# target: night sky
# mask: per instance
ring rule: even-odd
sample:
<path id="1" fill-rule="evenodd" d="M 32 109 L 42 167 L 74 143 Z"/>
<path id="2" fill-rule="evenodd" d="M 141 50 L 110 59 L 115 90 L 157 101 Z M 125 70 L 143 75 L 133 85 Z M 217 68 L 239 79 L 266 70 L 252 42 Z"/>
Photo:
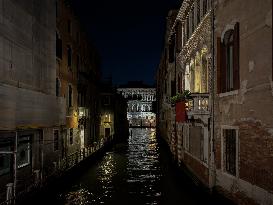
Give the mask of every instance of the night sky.
<path id="1" fill-rule="evenodd" d="M 76 10 L 76 13 L 85 27 L 90 37 L 91 41 L 96 46 L 101 57 L 101 65 L 104 78 L 112 76 L 114 84 L 123 84 L 130 80 L 142 80 L 149 84 L 154 84 L 155 72 L 158 66 L 163 46 L 163 42 L 165 29 L 165 20 L 169 9 L 179 8 L 183 0 L 95 0 L 76 0 L 72 3 Z"/>

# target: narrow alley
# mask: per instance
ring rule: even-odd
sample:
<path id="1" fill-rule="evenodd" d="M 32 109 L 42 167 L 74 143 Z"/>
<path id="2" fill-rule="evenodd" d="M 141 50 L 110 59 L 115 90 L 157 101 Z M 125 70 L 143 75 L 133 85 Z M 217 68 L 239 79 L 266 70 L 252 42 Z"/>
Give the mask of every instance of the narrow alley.
<path id="1" fill-rule="evenodd" d="M 158 141 L 155 129 L 148 129 L 132 128 L 132 133 L 127 142 L 117 144 L 96 162 L 89 165 L 86 169 L 73 173 L 73 179 L 71 176 L 69 182 L 64 179 L 67 183 L 61 183 L 53 188 L 51 187 L 47 193 L 43 193 L 34 200 L 27 203 L 29 204 L 117 204 L 169 204 L 173 205 L 180 204 L 198 204 L 206 202 L 209 204 L 231 204 L 220 196 L 210 195 L 200 188 L 194 185 L 186 175 L 179 173 L 176 167 L 172 164 L 164 144 Z"/>

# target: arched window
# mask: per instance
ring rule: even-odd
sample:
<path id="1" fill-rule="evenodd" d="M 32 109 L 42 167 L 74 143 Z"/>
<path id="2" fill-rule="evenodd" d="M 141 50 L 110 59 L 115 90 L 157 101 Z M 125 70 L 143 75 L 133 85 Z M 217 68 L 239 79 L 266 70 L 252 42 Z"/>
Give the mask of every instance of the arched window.
<path id="1" fill-rule="evenodd" d="M 234 40 L 234 30 L 229 30 L 225 33 L 223 41 L 224 47 L 225 62 L 226 74 L 226 87 L 227 91 L 233 90 L 234 86 L 233 79 L 233 58 Z"/>
<path id="2" fill-rule="evenodd" d="M 224 34 L 222 40 L 220 39 L 222 38 L 217 38 L 217 81 L 218 93 L 222 93 L 231 91 L 239 89 L 240 85 L 239 70 L 239 23 L 235 23 L 234 29 L 227 30 Z"/>
<path id="3" fill-rule="evenodd" d="M 201 61 L 202 67 L 202 91 L 200 92 L 204 93 L 207 93 L 208 91 L 208 65 L 206 52 L 204 53 L 202 53 Z"/>

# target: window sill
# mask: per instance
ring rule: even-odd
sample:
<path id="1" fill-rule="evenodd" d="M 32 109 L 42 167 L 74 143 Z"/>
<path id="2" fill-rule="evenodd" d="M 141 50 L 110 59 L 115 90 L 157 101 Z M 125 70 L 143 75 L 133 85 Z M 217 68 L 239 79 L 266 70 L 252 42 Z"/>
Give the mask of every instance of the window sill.
<path id="1" fill-rule="evenodd" d="M 239 91 L 240 90 L 234 90 L 232 91 L 227 92 L 223 93 L 220 93 L 219 96 L 220 98 L 225 97 L 231 96 L 238 95 Z"/>
<path id="2" fill-rule="evenodd" d="M 18 169 L 25 167 L 31 164 L 30 163 L 30 162 L 26 163 L 23 164 L 19 165 L 18 164 Z"/>

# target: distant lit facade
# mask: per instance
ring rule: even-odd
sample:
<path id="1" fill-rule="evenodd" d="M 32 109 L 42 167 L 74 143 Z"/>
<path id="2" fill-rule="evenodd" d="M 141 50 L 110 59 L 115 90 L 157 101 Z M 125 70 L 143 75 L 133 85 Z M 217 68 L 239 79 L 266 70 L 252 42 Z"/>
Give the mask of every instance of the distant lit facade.
<path id="1" fill-rule="evenodd" d="M 156 100 L 156 89 L 154 88 L 140 88 L 142 87 L 137 88 L 133 88 L 127 87 L 129 88 L 118 88 L 118 90 L 127 100 L 128 107 L 127 110 L 127 118 L 129 122 L 129 126 L 132 127 L 138 126 L 141 127 L 155 127 L 156 123 L 156 116 L 154 112 L 152 112 L 153 110 L 153 104 Z"/>

